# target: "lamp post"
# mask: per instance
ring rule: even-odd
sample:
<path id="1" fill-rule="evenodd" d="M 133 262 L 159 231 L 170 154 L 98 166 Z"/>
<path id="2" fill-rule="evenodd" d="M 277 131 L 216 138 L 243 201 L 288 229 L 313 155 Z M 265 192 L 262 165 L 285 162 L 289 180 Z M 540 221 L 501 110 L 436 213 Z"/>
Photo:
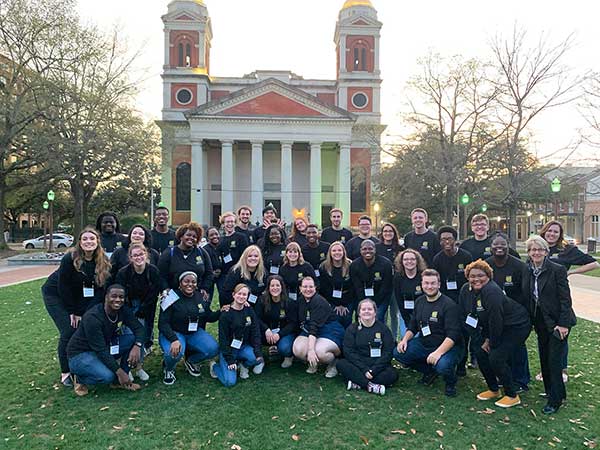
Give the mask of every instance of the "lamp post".
<path id="1" fill-rule="evenodd" d="M 375 218 L 375 234 L 377 234 L 378 230 L 378 219 L 380 208 L 379 202 L 374 204 Z"/>
<path id="2" fill-rule="evenodd" d="M 561 183 L 558 177 L 556 177 L 552 180 L 551 185 L 551 190 L 554 195 L 555 193 L 554 204 L 555 208 L 554 209 L 554 219 L 558 221 L 558 193 L 560 192 L 561 188 Z"/>
<path id="3" fill-rule="evenodd" d="M 49 205 L 49 252 L 53 251 L 53 202 L 55 198 L 55 194 L 53 190 L 49 190 L 47 194 L 47 198 Z"/>
<path id="4" fill-rule="evenodd" d="M 488 209 L 488 207 L 486 203 L 483 203 L 481 207 L 481 210 L 484 214 Z"/>
<path id="5" fill-rule="evenodd" d="M 45 250 L 46 248 L 46 243 L 47 231 L 46 233 L 48 222 L 48 214 L 49 202 L 44 200 L 43 205 L 42 205 L 45 211 L 46 219 L 44 222 L 44 233 L 43 246 Z"/>
<path id="6" fill-rule="evenodd" d="M 465 236 L 466 238 L 467 234 L 467 215 L 468 217 L 467 210 L 467 206 L 470 202 L 470 198 L 468 194 L 464 193 L 460 198 L 460 201 L 463 206 L 463 216 L 462 225 L 460 222 L 459 225 L 460 237 Z"/>

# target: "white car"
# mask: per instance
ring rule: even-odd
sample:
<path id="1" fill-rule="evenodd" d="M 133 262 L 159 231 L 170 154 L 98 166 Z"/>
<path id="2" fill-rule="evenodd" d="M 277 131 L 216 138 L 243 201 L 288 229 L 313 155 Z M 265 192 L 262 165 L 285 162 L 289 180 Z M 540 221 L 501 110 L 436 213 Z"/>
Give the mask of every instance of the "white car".
<path id="1" fill-rule="evenodd" d="M 61 233 L 53 233 L 53 248 L 65 248 L 71 246 L 73 243 L 74 239 L 72 235 Z M 49 242 L 50 234 L 36 238 L 23 241 L 23 245 L 25 249 L 44 248 L 44 238 L 46 241 L 46 247 L 49 247 Z"/>
<path id="2" fill-rule="evenodd" d="M 565 234 L 564 237 L 564 239 L 568 244 L 573 245 L 577 245 L 576 239 L 571 236 Z"/>

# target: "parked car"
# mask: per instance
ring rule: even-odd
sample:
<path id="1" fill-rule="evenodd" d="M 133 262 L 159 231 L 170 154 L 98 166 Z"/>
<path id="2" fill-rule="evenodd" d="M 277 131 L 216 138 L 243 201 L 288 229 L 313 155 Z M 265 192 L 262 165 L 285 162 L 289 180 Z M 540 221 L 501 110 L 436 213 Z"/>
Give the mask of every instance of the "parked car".
<path id="1" fill-rule="evenodd" d="M 74 239 L 72 235 L 61 233 L 55 233 L 52 235 L 53 239 L 53 248 L 65 248 L 71 246 L 73 243 Z M 23 241 L 23 245 L 25 249 L 44 248 L 44 238 L 46 241 L 46 246 L 49 246 L 49 241 L 50 235 L 49 234 L 36 238 Z"/>
<path id="2" fill-rule="evenodd" d="M 577 243 L 576 239 L 569 235 L 564 234 L 564 239 L 568 244 L 573 245 L 577 245 Z"/>

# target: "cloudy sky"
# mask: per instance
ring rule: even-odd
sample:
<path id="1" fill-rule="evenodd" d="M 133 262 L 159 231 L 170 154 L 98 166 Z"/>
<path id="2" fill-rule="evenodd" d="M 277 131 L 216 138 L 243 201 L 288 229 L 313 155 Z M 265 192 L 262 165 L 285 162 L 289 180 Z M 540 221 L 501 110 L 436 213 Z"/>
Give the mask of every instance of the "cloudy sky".
<path id="1" fill-rule="evenodd" d="M 489 39 L 497 33 L 510 34 L 516 22 L 524 27 L 533 39 L 544 32 L 557 42 L 574 32 L 575 44 L 566 61 L 577 71 L 600 70 L 598 51 L 600 32 L 597 21 L 600 5 L 590 1 L 574 0 L 567 2 L 532 0 L 504 0 L 498 3 L 469 0 L 408 2 L 397 0 L 372 0 L 384 25 L 381 38 L 382 102 L 383 122 L 388 125 L 388 141 L 402 131 L 399 113 L 406 110 L 407 93 L 406 81 L 418 72 L 417 59 L 432 50 L 448 56 L 458 54 L 468 57 L 487 57 Z M 211 74 L 217 76 L 241 76 L 257 69 L 290 70 L 306 78 L 335 79 L 335 51 L 333 36 L 338 13 L 344 0 L 205 0 L 212 21 L 213 33 L 211 60 Z M 131 50 L 141 49 L 140 68 L 147 70 L 138 100 L 138 107 L 148 118 L 159 118 L 162 99 L 160 73 L 163 61 L 163 32 L 161 16 L 166 13 L 168 0 L 79 0 L 83 20 L 110 31 L 115 25 L 127 39 Z M 543 115 L 534 123 L 535 138 L 531 148 L 542 157 L 549 155 L 577 140 L 580 129 L 586 125 L 576 107 L 572 105 Z M 571 162 L 578 163 L 587 158 L 600 158 L 600 150 L 582 146 Z"/>

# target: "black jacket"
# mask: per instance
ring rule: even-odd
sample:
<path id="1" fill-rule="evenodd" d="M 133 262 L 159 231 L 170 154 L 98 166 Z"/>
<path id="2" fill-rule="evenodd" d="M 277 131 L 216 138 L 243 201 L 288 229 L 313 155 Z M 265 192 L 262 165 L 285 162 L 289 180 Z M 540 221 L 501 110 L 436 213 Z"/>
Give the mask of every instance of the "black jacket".
<path id="1" fill-rule="evenodd" d="M 201 248 L 192 248 L 187 255 L 178 247 L 170 247 L 165 250 L 159 258 L 158 267 L 161 277 L 161 289 L 175 289 L 179 287 L 179 276 L 186 271 L 191 271 L 196 273 L 198 277 L 197 282 L 197 286 L 198 290 L 204 290 L 208 292 L 212 286 L 213 278 L 213 270 L 211 261 L 207 252 Z"/>
<path id="2" fill-rule="evenodd" d="M 302 294 L 300 296 L 298 302 L 298 320 L 301 330 L 307 334 L 319 338 L 321 328 L 326 324 L 337 320 L 336 316 L 328 302 L 323 297 L 316 293 L 308 303 Z"/>
<path id="3" fill-rule="evenodd" d="M 367 297 L 366 289 L 373 288 L 375 294 L 369 297 L 376 302 L 377 305 L 385 304 L 389 303 L 393 290 L 393 280 L 392 265 L 386 257 L 375 254 L 375 260 L 371 266 L 367 266 L 362 257 L 353 261 L 350 267 L 350 276 L 354 287 L 356 299 L 359 301 Z"/>
<path id="4" fill-rule="evenodd" d="M 176 301 L 165 310 L 160 309 L 158 324 L 158 328 L 161 334 L 165 336 L 170 342 L 174 342 L 177 338 L 176 332 L 186 335 L 192 333 L 189 329 L 190 322 L 198 322 L 197 329 L 205 328 L 206 323 L 215 322 L 219 319 L 220 311 L 212 311 L 210 308 L 210 303 L 204 301 L 201 294 L 197 291 L 190 297 L 185 296 L 179 289 L 174 290 L 180 298 Z"/>
<path id="5" fill-rule="evenodd" d="M 355 307 L 356 298 L 353 284 L 350 275 L 349 269 L 345 278 L 342 273 L 342 268 L 332 267 L 332 271 L 330 276 L 322 263 L 320 267 L 320 281 L 318 291 L 333 307 L 342 306 L 349 308 Z M 338 292 L 334 297 L 334 291 Z M 339 297 L 339 293 L 341 290 L 341 297 Z"/>
<path id="6" fill-rule="evenodd" d="M 70 251 L 63 256 L 58 272 L 58 293 L 65 308 L 69 314 L 73 314 L 78 316 L 82 316 L 84 312 L 96 304 L 103 303 L 104 299 L 105 286 L 97 286 L 95 282 L 95 275 L 96 265 L 94 261 L 83 261 L 81 267 L 81 271 L 77 271 L 73 264 L 73 254 Z M 84 297 L 84 288 L 94 288 L 94 293 L 93 297 Z"/>
<path id="7" fill-rule="evenodd" d="M 129 250 L 129 246 L 127 243 L 123 243 L 122 246 L 117 248 L 112 254 L 110 259 L 111 265 L 111 276 L 114 278 L 120 269 L 124 267 L 130 263 L 128 254 Z M 151 248 L 147 249 L 149 256 L 149 261 L 151 265 L 157 266 L 160 255 L 155 249 Z"/>
<path id="8" fill-rule="evenodd" d="M 135 315 L 140 318 L 149 318 L 154 317 L 154 311 L 156 307 L 159 291 L 160 293 L 160 277 L 157 267 L 151 264 L 147 264 L 143 273 L 138 274 L 130 263 L 119 270 L 115 278 L 115 283 L 122 285 L 126 291 L 128 306 L 131 306 L 134 299 L 139 300 L 141 305 L 139 310 Z"/>
<path id="9" fill-rule="evenodd" d="M 268 329 L 272 330 L 279 329 L 278 335 L 281 337 L 291 334 L 297 334 L 298 324 L 298 301 L 293 301 L 288 299 L 283 307 L 281 301 L 276 303 L 272 301 L 268 312 L 262 299 L 256 304 L 255 311 L 259 321 L 262 336 Z"/>
<path id="10" fill-rule="evenodd" d="M 219 300 L 222 305 L 231 303 L 233 300 L 233 290 L 235 289 L 236 285 L 241 283 L 246 285 L 250 290 L 248 302 L 255 305 L 265 289 L 267 275 L 262 279 L 260 280 L 256 278 L 256 273 L 251 273 L 252 277 L 249 281 L 243 277 L 240 270 L 232 269 L 226 276 L 223 286 L 223 298 Z"/>
<path id="11" fill-rule="evenodd" d="M 370 370 L 374 376 L 386 368 L 390 367 L 395 343 L 391 332 L 388 327 L 381 322 L 376 320 L 372 327 L 367 327 L 354 323 L 347 328 L 343 342 L 343 350 L 344 358 L 360 369 L 363 374 Z M 381 349 L 381 356 L 377 357 L 371 357 L 371 349 Z"/>
<path id="12" fill-rule="evenodd" d="M 261 357 L 261 343 L 260 326 L 254 310 L 250 307 L 245 307 L 239 311 L 233 308 L 226 312 L 222 313 L 219 322 L 219 348 L 227 364 L 230 365 L 237 361 L 233 353 L 235 349 L 231 346 L 233 339 L 241 340 L 243 345 L 250 345 L 253 349 L 256 357 Z"/>

